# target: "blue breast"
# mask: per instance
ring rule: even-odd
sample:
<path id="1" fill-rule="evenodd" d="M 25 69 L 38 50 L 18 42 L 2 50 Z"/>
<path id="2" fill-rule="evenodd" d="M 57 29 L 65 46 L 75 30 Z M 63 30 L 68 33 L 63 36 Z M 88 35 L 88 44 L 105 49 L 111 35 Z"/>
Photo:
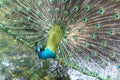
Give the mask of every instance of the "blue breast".
<path id="1" fill-rule="evenodd" d="M 38 53 L 39 60 L 40 59 L 44 59 L 51 58 L 55 58 L 56 56 L 57 55 L 48 48 L 45 49 L 45 50 Z"/>

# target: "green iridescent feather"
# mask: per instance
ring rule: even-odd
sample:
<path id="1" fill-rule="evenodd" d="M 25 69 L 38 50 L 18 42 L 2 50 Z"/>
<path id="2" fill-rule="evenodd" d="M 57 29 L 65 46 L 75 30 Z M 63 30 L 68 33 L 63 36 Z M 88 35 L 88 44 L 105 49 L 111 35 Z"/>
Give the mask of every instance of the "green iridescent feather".
<path id="1" fill-rule="evenodd" d="M 120 1 L 118 0 L 64 0 L 10 0 L 0 0 L 0 28 L 7 33 L 13 37 L 18 41 L 33 49 L 36 47 L 35 44 L 45 46 L 44 48 L 50 47 L 49 48 L 56 53 L 56 60 L 60 62 L 61 64 L 66 66 L 77 70 L 84 74 L 91 76 L 93 76 L 100 79 L 106 79 L 109 74 L 104 74 L 104 77 L 99 74 L 103 72 L 104 72 L 106 66 L 110 66 L 114 64 L 115 64 L 115 68 L 119 70 L 120 58 L 120 54 L 119 56 L 120 50 L 119 51 L 120 45 L 120 26 L 119 22 L 120 18 Z M 95 67 L 90 67 L 89 63 L 94 64 Z M 112 73 L 110 77 L 112 80 Z M 97 71 L 97 70 L 97 69 L 101 71 Z"/>

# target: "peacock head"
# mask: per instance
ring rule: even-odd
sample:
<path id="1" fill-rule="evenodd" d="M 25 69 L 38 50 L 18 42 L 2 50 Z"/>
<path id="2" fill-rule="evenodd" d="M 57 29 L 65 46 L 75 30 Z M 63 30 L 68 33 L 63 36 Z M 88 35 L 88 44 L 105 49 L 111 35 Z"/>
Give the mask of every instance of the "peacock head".
<path id="1" fill-rule="evenodd" d="M 37 54 L 43 51 L 41 46 L 37 46 L 35 49 L 35 51 Z"/>

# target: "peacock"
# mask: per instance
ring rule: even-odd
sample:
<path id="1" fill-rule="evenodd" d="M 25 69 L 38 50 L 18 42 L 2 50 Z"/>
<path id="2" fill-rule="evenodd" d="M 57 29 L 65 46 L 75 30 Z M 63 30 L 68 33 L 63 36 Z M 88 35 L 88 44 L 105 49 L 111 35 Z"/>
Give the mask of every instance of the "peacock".
<path id="1" fill-rule="evenodd" d="M 40 60 L 44 60 L 49 59 L 57 60 L 60 64 L 65 66 L 79 71 L 79 72 L 88 76 L 96 77 L 100 80 L 111 80 L 113 76 L 107 75 L 103 77 L 102 78 L 98 71 L 96 71 L 96 68 L 100 70 L 101 71 L 105 69 L 105 66 L 109 66 L 114 65 L 116 69 L 120 70 L 120 16 L 120 0 L 0 0 L 0 29 L 7 33 L 7 34 L 11 36 L 18 41 L 33 50 Z M 94 64 L 95 68 L 90 66 L 92 65 L 89 64 Z"/>

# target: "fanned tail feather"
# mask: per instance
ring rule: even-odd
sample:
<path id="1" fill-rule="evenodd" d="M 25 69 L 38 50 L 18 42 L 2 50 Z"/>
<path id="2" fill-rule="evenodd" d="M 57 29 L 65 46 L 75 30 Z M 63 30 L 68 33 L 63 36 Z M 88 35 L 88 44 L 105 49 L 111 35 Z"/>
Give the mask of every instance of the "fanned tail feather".
<path id="1" fill-rule="evenodd" d="M 45 47 L 48 38 L 50 29 L 52 28 L 54 24 L 60 25 L 64 32 L 64 34 L 60 43 L 57 50 L 57 60 L 66 66 L 68 66 L 75 69 L 80 71 L 82 73 L 87 75 L 96 77 L 100 79 L 103 79 L 99 76 L 99 72 L 91 69 L 87 66 L 91 66 L 90 65 L 86 63 L 93 63 L 98 69 L 103 70 L 105 69 L 105 66 L 111 66 L 112 64 L 116 65 L 116 69 L 120 69 L 120 64 L 119 66 L 120 60 L 120 49 L 119 51 L 120 45 L 120 22 L 119 24 L 120 18 L 120 1 L 118 0 L 65 0 L 10 0 L 4 0 L 0 2 L 0 28 L 2 29 L 15 38 L 26 45 L 32 48 L 33 49 L 36 47 L 35 44 L 37 41 L 39 45 L 44 45 Z M 82 63 L 84 65 L 82 65 L 78 63 Z M 107 79 L 107 77 L 103 77 L 105 78 Z"/>

